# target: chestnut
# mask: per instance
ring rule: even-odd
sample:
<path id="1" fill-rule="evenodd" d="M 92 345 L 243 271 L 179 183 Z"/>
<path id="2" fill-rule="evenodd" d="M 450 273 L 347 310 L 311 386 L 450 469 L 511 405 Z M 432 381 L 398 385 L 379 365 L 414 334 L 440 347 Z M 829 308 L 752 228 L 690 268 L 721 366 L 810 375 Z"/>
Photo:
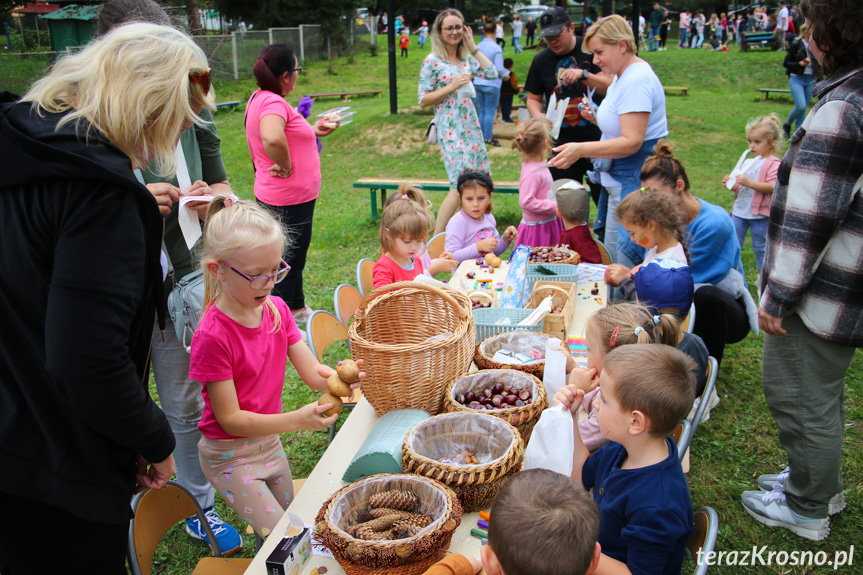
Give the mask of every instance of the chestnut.
<path id="1" fill-rule="evenodd" d="M 519 399 L 519 400 L 516 401 L 515 406 L 517 407 L 521 407 L 525 405 L 525 402 Z"/>
<path id="2" fill-rule="evenodd" d="M 472 391 L 468 391 L 464 396 L 465 400 L 469 402 L 473 402 L 476 400 L 476 396 L 474 392 Z"/>
<path id="3" fill-rule="evenodd" d="M 530 399 L 532 394 L 529 390 L 521 390 L 518 394 L 518 398 L 521 400 L 526 401 Z"/>
<path id="4" fill-rule="evenodd" d="M 476 401 L 473 401 L 467 406 L 471 409 L 478 409 L 482 406 L 481 405 L 480 403 Z"/>
<path id="5" fill-rule="evenodd" d="M 491 398 L 491 402 L 495 407 L 499 407 L 503 401 L 502 402 L 502 397 L 499 395 L 495 395 Z"/>
<path id="6" fill-rule="evenodd" d="M 456 399 L 457 402 L 461 404 L 465 404 L 466 399 L 465 395 L 461 394 L 458 394 L 455 399 Z"/>
<path id="7" fill-rule="evenodd" d="M 484 395 L 486 398 L 490 398 L 493 394 L 492 389 L 490 388 L 486 388 L 482 390 Z"/>
<path id="8" fill-rule="evenodd" d="M 491 399 L 488 397 L 481 397 L 479 401 L 479 403 L 483 405 L 484 406 L 491 404 Z"/>
<path id="9" fill-rule="evenodd" d="M 512 394 L 506 396 L 506 403 L 510 405 L 514 405 L 519 401 L 517 396 Z"/>
<path id="10" fill-rule="evenodd" d="M 492 387 L 493 394 L 498 395 L 502 393 L 504 389 L 504 385 L 500 382 L 496 382 Z"/>

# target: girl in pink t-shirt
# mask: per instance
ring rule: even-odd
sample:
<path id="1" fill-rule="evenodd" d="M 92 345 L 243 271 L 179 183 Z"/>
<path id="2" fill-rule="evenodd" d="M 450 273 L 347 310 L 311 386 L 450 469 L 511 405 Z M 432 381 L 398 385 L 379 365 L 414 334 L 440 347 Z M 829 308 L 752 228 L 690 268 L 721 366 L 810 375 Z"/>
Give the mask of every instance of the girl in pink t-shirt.
<path id="1" fill-rule="evenodd" d="M 532 247 L 556 245 L 563 230 L 563 224 L 557 213 L 557 204 L 552 188 L 552 175 L 547 166 L 546 157 L 551 146 L 550 122 L 543 118 L 531 118 L 519 124 L 516 137 L 511 145 L 521 153 L 523 162 L 519 183 L 519 202 L 523 215 L 517 230 L 519 243 Z"/>
<path id="2" fill-rule="evenodd" d="M 282 393 L 288 356 L 304 382 L 311 388 L 325 391 L 332 369 L 321 364 L 304 342 L 288 307 L 282 299 L 269 295 L 274 285 L 284 279 L 290 268 L 281 258 L 287 238 L 280 225 L 266 209 L 249 202 L 239 202 L 226 206 L 226 198 L 218 197 L 211 203 L 205 229 L 202 256 L 205 278 L 205 311 L 191 343 L 190 379 L 201 381 L 205 407 L 198 427 L 203 436 L 198 446 L 202 471 L 232 509 L 264 537 L 270 533 L 293 498 L 291 471 L 278 434 L 301 430 L 321 430 L 333 424 L 338 416 L 323 416 L 332 405 L 313 402 L 293 412 L 282 413 Z"/>

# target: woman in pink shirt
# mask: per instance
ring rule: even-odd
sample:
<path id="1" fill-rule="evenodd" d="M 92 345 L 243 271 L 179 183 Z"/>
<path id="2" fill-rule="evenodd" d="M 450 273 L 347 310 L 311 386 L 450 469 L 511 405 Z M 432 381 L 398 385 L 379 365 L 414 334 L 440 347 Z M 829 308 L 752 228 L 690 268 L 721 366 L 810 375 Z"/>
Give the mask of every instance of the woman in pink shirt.
<path id="1" fill-rule="evenodd" d="M 293 241 L 284 257 L 291 268 L 286 280 L 276 286 L 276 293 L 287 303 L 298 322 L 304 322 L 311 310 L 305 304 L 302 275 L 312 234 L 314 206 L 321 187 L 321 169 L 316 137 L 328 136 L 334 129 L 308 123 L 299 112 L 284 99 L 294 88 L 301 70 L 293 49 L 284 44 L 272 44 L 264 48 L 254 67 L 254 74 L 260 89 L 250 97 L 246 111 L 246 136 L 255 170 L 254 194 L 258 202 L 269 208 L 289 230 Z"/>

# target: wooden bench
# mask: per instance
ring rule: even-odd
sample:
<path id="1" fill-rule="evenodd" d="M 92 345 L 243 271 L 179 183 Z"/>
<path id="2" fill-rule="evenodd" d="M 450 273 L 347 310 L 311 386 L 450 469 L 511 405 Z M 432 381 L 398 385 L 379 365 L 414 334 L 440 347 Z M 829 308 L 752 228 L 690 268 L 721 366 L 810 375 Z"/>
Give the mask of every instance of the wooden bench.
<path id="1" fill-rule="evenodd" d="M 372 90 L 368 91 L 349 91 L 329 93 L 309 94 L 308 96 L 313 99 L 324 98 L 333 98 L 337 97 L 344 101 L 346 100 L 348 96 L 375 95 L 380 97 L 382 92 L 381 90 Z"/>
<path id="2" fill-rule="evenodd" d="M 763 101 L 769 99 L 769 94 L 773 93 L 778 94 L 786 94 L 790 95 L 791 93 L 790 89 L 768 89 L 760 88 L 755 90 L 760 93 L 760 99 Z"/>
<path id="3" fill-rule="evenodd" d="M 663 86 L 664 90 L 680 91 L 682 96 L 686 96 L 689 88 L 688 87 L 674 86 Z"/>
<path id="4" fill-rule="evenodd" d="M 391 179 L 368 177 L 364 177 L 353 183 L 353 187 L 357 189 L 370 189 L 371 216 L 374 221 L 378 218 L 376 191 L 380 190 L 381 207 L 386 200 L 388 192 L 397 189 L 402 184 L 420 187 L 424 191 L 442 191 L 446 192 L 450 190 L 450 184 L 448 180 L 440 179 Z M 518 194 L 518 181 L 495 181 L 494 193 L 501 193 Z"/>
<path id="5" fill-rule="evenodd" d="M 230 108 L 232 109 L 236 107 L 245 103 L 245 102 L 241 100 L 231 101 L 226 102 L 218 103 L 216 105 L 217 110 L 225 108 Z"/>

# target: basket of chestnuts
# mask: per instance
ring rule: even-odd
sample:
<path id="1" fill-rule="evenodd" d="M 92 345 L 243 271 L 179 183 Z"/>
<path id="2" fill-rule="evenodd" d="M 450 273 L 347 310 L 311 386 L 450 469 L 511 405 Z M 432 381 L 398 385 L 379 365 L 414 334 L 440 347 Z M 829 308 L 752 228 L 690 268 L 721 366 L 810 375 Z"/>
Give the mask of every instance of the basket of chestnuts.
<path id="1" fill-rule="evenodd" d="M 523 330 L 523 326 L 518 326 L 519 330 L 500 333 L 487 337 L 476 344 L 474 362 L 480 370 L 499 369 L 514 369 L 528 373 L 542 379 L 544 374 L 546 345 L 551 336 L 540 332 L 543 324 L 536 324 L 536 331 Z M 508 358 L 504 358 L 497 352 L 505 352 L 512 355 Z"/>
<path id="2" fill-rule="evenodd" d="M 380 474 L 361 479 L 335 492 L 323 505 L 316 518 L 316 532 L 347 575 L 420 575 L 445 554 L 455 530 L 461 522 L 462 509 L 454 492 L 437 481 L 416 475 Z"/>
<path id="3" fill-rule="evenodd" d="M 566 248 L 557 246 L 549 247 L 541 246 L 543 247 L 531 247 L 528 264 L 567 264 L 576 265 L 580 263 L 580 256 L 576 251 Z"/>
<path id="4" fill-rule="evenodd" d="M 398 282 L 373 290 L 360 302 L 348 331 L 352 357 L 364 359 L 363 393 L 378 415 L 399 409 L 421 409 L 433 415 L 441 412 L 443 391 L 445 386 L 467 372 L 472 359 L 475 334 L 471 300 L 462 293 L 416 282 Z"/>
<path id="5" fill-rule="evenodd" d="M 482 412 L 499 418 L 514 426 L 527 447 L 532 431 L 543 411 L 548 405 L 547 392 L 542 382 L 534 375 L 511 369 L 493 369 L 479 371 L 462 377 L 447 388 L 444 400 L 444 409 L 448 412 Z"/>
<path id="6" fill-rule="evenodd" d="M 402 453 L 402 470 L 440 481 L 454 491 L 465 512 L 474 512 L 489 506 L 504 480 L 520 470 L 524 455 L 524 442 L 515 428 L 504 420 L 475 411 L 465 411 L 438 415 L 420 422 L 413 426 L 405 437 Z"/>

